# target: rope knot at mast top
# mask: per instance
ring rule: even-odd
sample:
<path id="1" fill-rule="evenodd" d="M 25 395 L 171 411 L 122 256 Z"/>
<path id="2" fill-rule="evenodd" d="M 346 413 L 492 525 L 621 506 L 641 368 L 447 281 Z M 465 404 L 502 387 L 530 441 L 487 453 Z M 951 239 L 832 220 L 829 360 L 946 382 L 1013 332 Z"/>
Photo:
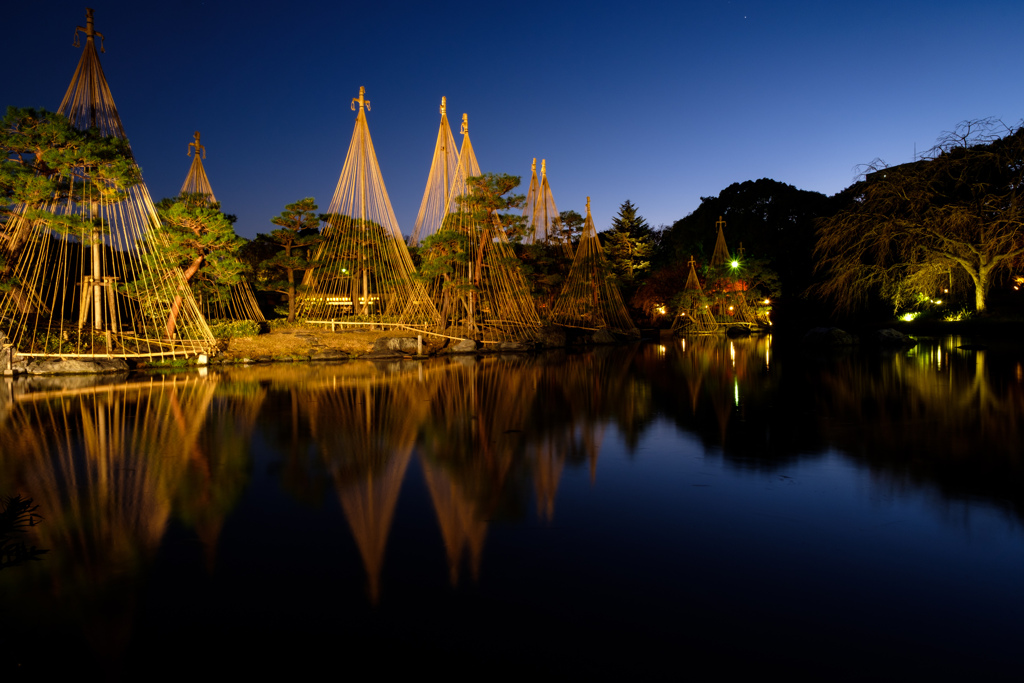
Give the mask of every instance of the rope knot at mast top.
<path id="1" fill-rule="evenodd" d="M 191 157 L 193 148 L 195 149 L 197 156 L 201 153 L 203 159 L 205 159 L 205 147 L 200 144 L 200 132 L 195 130 L 194 137 L 194 142 L 190 143 L 189 142 L 187 156 Z"/>
<path id="2" fill-rule="evenodd" d="M 352 111 L 356 111 L 356 103 L 358 102 L 361 111 L 364 107 L 368 112 L 371 108 L 370 105 L 370 101 L 365 99 L 365 86 L 360 86 L 358 97 L 352 99 L 351 107 Z"/>
<path id="3" fill-rule="evenodd" d="M 91 8 L 87 8 L 87 18 L 86 27 L 76 27 L 73 43 L 73 47 L 77 48 L 80 47 L 79 37 L 78 35 L 80 31 L 86 35 L 87 41 L 93 41 L 94 36 L 99 36 L 101 40 L 100 52 L 105 53 L 103 42 L 104 38 L 103 34 L 94 30 L 94 19 L 93 14 L 94 10 Z"/>

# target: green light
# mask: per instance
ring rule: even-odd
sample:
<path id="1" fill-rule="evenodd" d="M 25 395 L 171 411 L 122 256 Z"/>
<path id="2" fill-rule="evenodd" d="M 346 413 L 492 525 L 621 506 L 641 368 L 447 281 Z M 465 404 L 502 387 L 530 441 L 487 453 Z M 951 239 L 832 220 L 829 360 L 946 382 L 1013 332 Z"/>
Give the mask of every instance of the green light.
<path id="1" fill-rule="evenodd" d="M 731 262 L 731 267 L 734 269 L 739 267 L 739 262 L 735 260 Z"/>

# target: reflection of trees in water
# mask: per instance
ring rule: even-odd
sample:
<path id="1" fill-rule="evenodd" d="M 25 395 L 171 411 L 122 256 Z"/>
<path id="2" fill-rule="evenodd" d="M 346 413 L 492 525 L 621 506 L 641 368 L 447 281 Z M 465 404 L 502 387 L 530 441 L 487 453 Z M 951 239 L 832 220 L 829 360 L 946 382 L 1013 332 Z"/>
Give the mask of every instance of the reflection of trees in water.
<path id="1" fill-rule="evenodd" d="M 33 616 L 55 621 L 81 622 L 96 650 L 116 658 L 128 641 L 133 610 L 133 583 L 159 546 L 181 488 L 197 461 L 207 468 L 207 456 L 198 438 L 217 385 L 206 379 L 189 378 L 75 389 L 60 389 L 17 396 L 0 431 L 0 441 L 4 446 L 0 479 L 37 503 L 46 522 L 33 528 L 38 545 L 50 549 L 45 562 L 32 567 L 17 592 L 35 605 Z M 38 605 L 52 600 L 51 609 L 39 611 Z"/>
<path id="2" fill-rule="evenodd" d="M 530 428 L 528 417 L 535 392 L 535 374 L 528 361 L 487 357 L 479 362 L 452 362 L 434 369 L 428 378 L 430 418 L 424 422 L 420 438 L 420 448 L 427 469 L 444 471 L 461 495 L 471 502 L 477 520 L 488 520 L 504 516 L 520 516 L 523 497 L 525 431 Z"/>
<path id="3" fill-rule="evenodd" d="M 776 468 L 798 458 L 818 457 L 833 448 L 867 463 L 896 486 L 934 486 L 948 499 L 980 496 L 1024 516 L 1021 417 L 1024 413 L 1024 385 L 1018 377 L 1020 361 L 1015 354 L 1009 362 L 997 353 L 956 349 L 960 340 L 925 341 L 908 352 L 882 352 L 865 349 L 826 351 L 792 348 L 780 357 L 772 350 L 770 337 L 732 340 L 711 336 L 645 346 L 634 366 L 650 385 L 655 404 L 685 430 L 699 435 L 711 453 L 720 450 L 727 462 L 744 467 Z"/>
<path id="4" fill-rule="evenodd" d="M 1024 518 L 1024 468 L 1021 418 L 1024 413 L 1024 386 L 1014 378 L 1012 367 L 998 365 L 1003 359 L 997 358 L 997 373 L 990 372 L 987 351 L 958 350 L 951 344 L 929 341 L 918 346 L 912 353 L 865 357 L 854 355 L 844 357 L 822 369 L 817 401 L 821 414 L 822 433 L 829 443 L 866 462 L 894 486 L 936 486 L 946 499 L 972 499 L 980 496 Z"/>
<path id="5" fill-rule="evenodd" d="M 474 576 L 478 574 L 483 542 L 490 519 L 523 518 L 531 480 L 538 518 L 550 521 L 554 518 L 557 489 L 565 466 L 590 463 L 593 473 L 600 447 L 601 433 L 600 410 L 610 415 L 609 385 L 601 376 L 601 354 L 585 354 L 568 358 L 558 353 L 555 359 L 486 358 L 478 362 L 455 362 L 433 368 L 426 379 L 431 391 L 429 418 L 423 423 L 420 439 L 425 474 L 445 542 L 452 582 L 457 583 L 460 565 L 467 560 Z"/>
<path id="6" fill-rule="evenodd" d="M 655 411 L 664 414 L 686 431 L 698 435 L 709 449 L 721 450 L 727 455 L 748 463 L 782 454 L 788 444 L 788 430 L 784 427 L 789 406 L 778 402 L 778 369 L 768 371 L 773 363 L 770 335 L 735 339 L 717 335 L 703 335 L 670 340 L 643 346 L 634 364 L 641 381 L 648 382 Z"/>

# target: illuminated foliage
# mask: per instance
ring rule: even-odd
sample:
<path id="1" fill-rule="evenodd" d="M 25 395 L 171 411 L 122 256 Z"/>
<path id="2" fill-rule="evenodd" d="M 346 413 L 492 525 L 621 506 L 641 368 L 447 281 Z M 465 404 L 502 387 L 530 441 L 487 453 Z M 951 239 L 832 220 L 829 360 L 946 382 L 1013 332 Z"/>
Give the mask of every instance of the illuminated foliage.
<path id="1" fill-rule="evenodd" d="M 920 294 L 942 293 L 955 298 L 961 282 L 974 289 L 974 310 L 985 311 L 990 288 L 1024 253 L 1024 212 L 1020 195 L 1024 178 L 1024 128 L 1005 129 L 1005 137 L 995 137 L 1001 123 L 990 119 L 960 123 L 956 130 L 946 133 L 923 160 L 888 168 L 880 161 L 872 162 L 864 179 L 847 190 L 848 204 L 834 216 L 821 222 L 816 250 L 825 280 L 813 290 L 834 302 L 838 310 L 849 311 L 863 304 L 871 294 L 879 294 L 898 308 Z"/>

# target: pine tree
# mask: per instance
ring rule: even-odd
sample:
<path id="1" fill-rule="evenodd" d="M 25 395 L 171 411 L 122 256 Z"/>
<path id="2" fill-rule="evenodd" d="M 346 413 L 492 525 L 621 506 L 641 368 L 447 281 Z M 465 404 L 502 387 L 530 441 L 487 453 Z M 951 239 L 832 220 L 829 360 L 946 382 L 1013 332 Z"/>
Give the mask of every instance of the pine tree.
<path id="1" fill-rule="evenodd" d="M 627 290 L 631 290 L 638 279 L 650 269 L 650 259 L 653 249 L 653 232 L 643 217 L 638 215 L 636 207 L 627 199 L 620 207 L 618 215 L 612 220 L 612 229 L 604 234 L 604 251 L 613 271 L 618 278 L 622 287 Z"/>
<path id="2" fill-rule="evenodd" d="M 267 284 L 268 289 L 286 294 L 288 298 L 288 322 L 294 322 L 298 288 L 296 271 L 305 271 L 315 266 L 316 262 L 309 259 L 310 249 L 321 241 L 319 229 L 320 219 L 316 211 L 318 207 L 313 198 L 309 197 L 285 206 L 285 211 L 270 221 L 281 228 L 270 233 L 269 239 L 281 248 L 278 253 L 260 263 L 259 267 L 278 274 L 278 279 L 272 281 Z"/>
<path id="3" fill-rule="evenodd" d="M 162 233 L 166 242 L 166 252 L 170 260 L 182 268 L 184 277 L 198 299 L 201 295 L 212 296 L 216 292 L 228 297 L 228 288 L 239 282 L 244 266 L 236 254 L 246 241 L 234 233 L 232 218 L 221 212 L 219 203 L 210 201 L 206 194 L 183 194 L 175 199 L 166 198 L 156 205 L 162 226 Z"/>

